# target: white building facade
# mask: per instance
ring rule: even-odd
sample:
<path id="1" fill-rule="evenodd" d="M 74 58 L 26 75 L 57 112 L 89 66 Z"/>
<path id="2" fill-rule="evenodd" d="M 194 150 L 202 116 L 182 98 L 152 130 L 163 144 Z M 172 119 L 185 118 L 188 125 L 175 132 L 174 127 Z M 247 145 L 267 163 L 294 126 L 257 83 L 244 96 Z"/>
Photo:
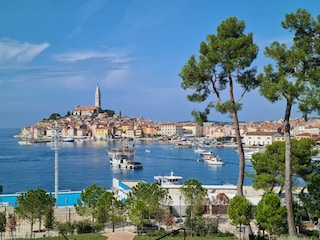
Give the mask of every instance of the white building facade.
<path id="1" fill-rule="evenodd" d="M 160 131 L 162 136 L 172 137 L 175 136 L 182 136 L 183 134 L 183 126 L 179 124 L 175 123 L 165 123 L 160 126 Z"/>

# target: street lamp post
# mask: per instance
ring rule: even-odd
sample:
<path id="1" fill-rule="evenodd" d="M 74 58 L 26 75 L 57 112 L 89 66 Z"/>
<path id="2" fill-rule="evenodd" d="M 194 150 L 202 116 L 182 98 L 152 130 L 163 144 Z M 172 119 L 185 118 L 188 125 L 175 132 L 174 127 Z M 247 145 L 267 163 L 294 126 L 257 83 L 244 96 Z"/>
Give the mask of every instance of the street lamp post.
<path id="1" fill-rule="evenodd" d="M 179 197 L 179 209 L 180 207 L 179 212 L 180 217 L 179 221 L 181 222 L 181 218 L 182 220 L 181 215 L 181 198 L 182 198 L 180 194 Z"/>
<path id="2" fill-rule="evenodd" d="M 69 220 L 68 215 L 68 198 L 65 199 L 66 213 L 66 222 L 68 222 L 68 218 Z"/>
<path id="3" fill-rule="evenodd" d="M 51 149 L 55 151 L 55 164 L 54 168 L 55 174 L 55 194 L 56 202 L 55 206 L 57 209 L 58 205 L 58 148 L 59 150 L 58 143 L 58 130 L 56 129 L 52 138 L 51 147 Z"/>

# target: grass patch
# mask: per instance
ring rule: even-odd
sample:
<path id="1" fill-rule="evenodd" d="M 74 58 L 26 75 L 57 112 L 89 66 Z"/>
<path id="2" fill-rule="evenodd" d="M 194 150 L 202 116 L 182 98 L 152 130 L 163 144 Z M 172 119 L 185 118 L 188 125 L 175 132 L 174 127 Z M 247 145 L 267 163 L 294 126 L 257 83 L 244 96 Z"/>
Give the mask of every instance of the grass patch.
<path id="1" fill-rule="evenodd" d="M 90 234 L 85 234 L 71 235 L 67 235 L 67 238 L 71 240 L 106 240 L 107 238 L 107 237 L 99 233 L 88 233 Z M 64 238 L 61 234 L 61 236 L 53 237 L 37 238 L 39 240 L 64 240 Z"/>
<path id="2" fill-rule="evenodd" d="M 67 235 L 67 238 L 71 240 L 105 240 L 108 238 L 107 237 L 99 233 L 91 233 L 89 234 Z M 158 238 L 160 236 L 150 236 L 142 235 L 138 235 L 134 237 L 134 240 L 154 240 Z M 56 236 L 58 237 L 54 237 L 36 238 L 39 240 L 64 240 L 64 236 Z M 202 240 L 212 240 L 213 238 L 213 237 L 189 237 L 188 235 L 187 239 Z M 180 236 L 176 236 L 178 237 L 167 237 L 164 239 L 169 240 L 184 240 L 184 238 Z M 215 238 L 214 239 L 223 240 L 233 240 L 237 238 L 229 237 L 214 237 Z"/>
<path id="3" fill-rule="evenodd" d="M 198 240 L 210 240 L 214 239 L 221 240 L 234 240 L 238 238 L 232 237 L 191 237 L 189 236 L 185 239 L 191 240 L 189 239 Z M 159 237 L 143 236 L 137 236 L 139 235 L 135 236 L 134 240 L 154 240 L 158 238 Z M 184 240 L 184 238 L 182 237 L 166 237 L 165 240 Z"/>

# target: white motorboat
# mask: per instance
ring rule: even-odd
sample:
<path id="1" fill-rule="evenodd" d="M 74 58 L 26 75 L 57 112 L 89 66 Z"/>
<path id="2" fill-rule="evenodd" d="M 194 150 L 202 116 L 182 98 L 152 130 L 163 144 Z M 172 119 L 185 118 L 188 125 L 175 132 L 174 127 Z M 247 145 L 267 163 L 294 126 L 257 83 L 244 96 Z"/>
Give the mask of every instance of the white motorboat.
<path id="1" fill-rule="evenodd" d="M 140 162 L 136 162 L 132 160 L 134 159 L 130 159 L 126 153 L 119 152 L 115 152 L 117 153 L 112 154 L 112 158 L 110 160 L 110 165 L 113 167 L 123 169 L 129 169 L 127 170 L 135 169 L 139 169 L 143 168 L 143 164 Z"/>
<path id="2" fill-rule="evenodd" d="M 182 176 L 175 176 L 173 171 L 172 170 L 169 176 L 154 176 L 154 178 L 156 181 L 158 183 L 163 186 L 164 185 L 177 185 L 181 184 L 181 182 Z"/>
<path id="3" fill-rule="evenodd" d="M 192 143 L 187 141 L 181 141 L 177 142 L 174 146 L 177 148 L 191 148 L 192 147 Z"/>
<path id="4" fill-rule="evenodd" d="M 207 164 L 214 165 L 224 165 L 224 162 L 222 162 L 220 157 L 212 152 L 213 153 L 203 156 L 202 158 Z"/>
<path id="5" fill-rule="evenodd" d="M 206 156 L 210 156 L 214 153 L 211 151 L 204 151 L 199 154 L 203 157 Z"/>
<path id="6" fill-rule="evenodd" d="M 261 149 L 257 148 L 259 149 L 249 150 L 245 150 L 244 153 L 245 160 L 250 160 L 252 159 L 252 155 L 256 153 L 263 152 L 264 150 L 265 149 Z"/>
<path id="7" fill-rule="evenodd" d="M 70 137 L 65 137 L 67 138 L 63 138 L 62 141 L 65 142 L 74 142 L 75 141 L 74 138 Z"/>
<path id="8" fill-rule="evenodd" d="M 20 140 L 22 141 L 18 141 L 18 144 L 22 146 L 30 146 L 34 144 L 30 141 L 26 140 Z"/>
<path id="9" fill-rule="evenodd" d="M 197 149 L 194 149 L 195 154 L 196 153 L 200 153 L 200 154 L 206 151 L 205 149 L 201 148 L 200 149 L 199 145 Z"/>

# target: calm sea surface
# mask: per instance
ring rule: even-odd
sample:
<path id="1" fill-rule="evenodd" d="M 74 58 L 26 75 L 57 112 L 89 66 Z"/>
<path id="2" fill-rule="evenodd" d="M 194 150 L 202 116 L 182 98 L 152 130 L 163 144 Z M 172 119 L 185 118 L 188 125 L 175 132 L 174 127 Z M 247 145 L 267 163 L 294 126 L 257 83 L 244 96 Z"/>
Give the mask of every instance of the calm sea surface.
<path id="1" fill-rule="evenodd" d="M 102 142 L 66 143 L 62 143 L 59 148 L 59 190 L 69 190 L 78 191 L 84 189 L 92 184 L 97 184 L 102 187 L 110 189 L 112 185 L 112 178 L 116 178 L 120 180 L 143 180 L 149 182 L 154 182 L 153 177 L 157 175 L 169 175 L 172 170 L 175 175 L 182 176 L 184 180 L 193 178 L 199 180 L 203 184 L 219 184 L 224 183 L 237 184 L 239 164 L 238 166 L 239 157 L 234 148 L 217 148 L 211 149 L 225 162 L 225 166 L 212 166 L 208 165 L 202 161 L 196 161 L 200 157 L 194 152 L 194 148 L 180 149 L 175 148 L 172 144 L 159 142 L 135 142 L 135 148 L 136 154 L 135 161 L 139 161 L 143 163 L 143 169 L 135 170 L 124 170 L 114 169 L 110 167 L 106 150 L 112 148 L 119 147 L 121 143 L 116 141 L 100 141 Z M 54 190 L 54 167 L 55 155 L 50 143 L 33 144 L 32 146 L 20 146 L 17 139 L 12 137 L 19 133 L 21 129 L 0 129 L 0 183 L 3 187 L 3 193 L 15 193 L 40 188 L 52 193 Z M 250 162 L 246 162 L 246 172 L 254 172 Z M 250 185 L 252 181 L 246 177 L 244 185 Z M 146 149 L 151 150 L 151 152 L 145 152 Z"/>

